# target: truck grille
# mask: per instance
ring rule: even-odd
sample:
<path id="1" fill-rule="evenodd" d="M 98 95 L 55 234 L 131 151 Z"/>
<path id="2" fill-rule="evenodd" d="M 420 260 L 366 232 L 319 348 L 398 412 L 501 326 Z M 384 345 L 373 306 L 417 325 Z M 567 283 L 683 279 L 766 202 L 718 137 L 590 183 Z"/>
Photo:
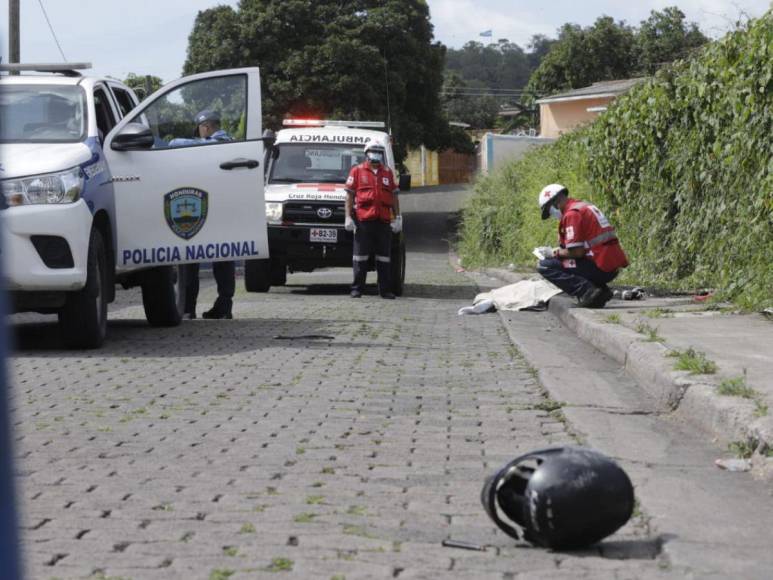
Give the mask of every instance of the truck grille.
<path id="1" fill-rule="evenodd" d="M 310 202 L 290 202 L 284 204 L 283 216 L 283 220 L 295 223 L 304 223 L 324 225 L 343 225 L 345 220 L 345 209 L 343 203 L 335 204 L 337 203 L 323 202 L 318 203 Z M 329 214 L 327 218 L 321 217 Z"/>

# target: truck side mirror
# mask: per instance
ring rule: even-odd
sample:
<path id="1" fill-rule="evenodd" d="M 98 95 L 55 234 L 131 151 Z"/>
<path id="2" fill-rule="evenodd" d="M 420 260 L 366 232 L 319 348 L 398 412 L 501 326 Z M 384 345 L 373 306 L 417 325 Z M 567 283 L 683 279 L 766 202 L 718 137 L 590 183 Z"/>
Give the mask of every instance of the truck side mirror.
<path id="1" fill-rule="evenodd" d="M 274 145 L 276 140 L 276 136 L 274 132 L 269 129 L 263 131 L 263 135 L 261 139 L 264 143 L 265 149 L 272 149 Z"/>
<path id="2" fill-rule="evenodd" d="M 113 139 L 111 145 L 111 149 L 120 151 L 148 149 L 152 148 L 155 142 L 155 138 L 150 129 L 146 126 L 140 123 L 128 123 Z"/>
<path id="3" fill-rule="evenodd" d="M 411 174 L 401 174 L 399 177 L 399 189 L 402 191 L 407 191 L 411 189 Z"/>

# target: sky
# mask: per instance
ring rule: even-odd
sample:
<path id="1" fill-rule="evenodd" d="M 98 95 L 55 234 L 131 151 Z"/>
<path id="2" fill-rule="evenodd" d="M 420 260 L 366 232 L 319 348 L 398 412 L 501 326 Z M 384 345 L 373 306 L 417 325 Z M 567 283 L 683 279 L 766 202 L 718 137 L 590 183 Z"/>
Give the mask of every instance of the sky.
<path id="1" fill-rule="evenodd" d="M 43 14 L 44 7 L 67 62 L 92 62 L 94 73 L 123 79 L 130 73 L 156 75 L 168 82 L 180 76 L 186 53 L 187 39 L 198 11 L 220 4 L 237 5 L 237 0 L 21 0 L 21 61 L 26 62 L 63 62 L 62 57 Z M 436 39 L 453 48 L 459 48 L 471 40 L 487 42 L 505 38 L 524 47 L 535 33 L 554 37 L 558 28 L 567 22 L 588 26 L 603 14 L 636 25 L 653 11 L 675 4 L 709 36 L 717 38 L 727 32 L 742 16 L 758 17 L 771 7 L 771 0 L 638 0 L 634 2 L 619 0 L 550 0 L 539 2 L 520 0 L 428 0 Z M 8 0 L 0 0 L 0 33 L 3 62 L 8 59 L 7 29 Z M 480 33 L 492 29 L 492 38 L 479 37 Z"/>

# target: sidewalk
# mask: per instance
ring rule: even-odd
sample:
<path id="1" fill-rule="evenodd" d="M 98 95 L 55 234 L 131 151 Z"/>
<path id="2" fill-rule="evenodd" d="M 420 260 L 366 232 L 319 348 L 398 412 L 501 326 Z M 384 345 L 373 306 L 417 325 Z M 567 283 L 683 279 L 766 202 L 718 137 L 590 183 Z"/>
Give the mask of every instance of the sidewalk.
<path id="1" fill-rule="evenodd" d="M 710 436 L 725 451 L 725 456 L 750 456 L 753 474 L 773 482 L 773 321 L 760 314 L 742 314 L 729 307 L 716 307 L 697 302 L 691 297 L 646 297 L 633 301 L 613 299 L 604 309 L 587 309 L 576 307 L 576 302 L 563 294 L 550 300 L 549 310 L 570 330 L 624 367 L 640 386 L 656 398 L 660 410 L 692 424 Z M 525 275 L 498 269 L 486 269 L 484 273 L 510 283 L 524 279 Z M 679 363 L 692 370 L 676 370 Z"/>

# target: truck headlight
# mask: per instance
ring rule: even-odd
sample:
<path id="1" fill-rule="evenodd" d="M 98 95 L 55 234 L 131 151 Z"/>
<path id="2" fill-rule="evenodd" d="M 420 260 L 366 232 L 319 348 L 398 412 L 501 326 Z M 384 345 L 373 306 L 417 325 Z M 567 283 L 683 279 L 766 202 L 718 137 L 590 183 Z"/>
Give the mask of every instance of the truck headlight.
<path id="1" fill-rule="evenodd" d="M 266 202 L 266 218 L 268 223 L 281 223 L 282 219 L 282 214 L 283 204 L 274 202 Z"/>
<path id="2" fill-rule="evenodd" d="M 56 204 L 71 203 L 78 200 L 84 188 L 85 179 L 84 174 L 80 167 L 75 167 L 64 171 L 16 179 L 3 180 L 0 185 L 8 207 L 32 204 Z"/>

